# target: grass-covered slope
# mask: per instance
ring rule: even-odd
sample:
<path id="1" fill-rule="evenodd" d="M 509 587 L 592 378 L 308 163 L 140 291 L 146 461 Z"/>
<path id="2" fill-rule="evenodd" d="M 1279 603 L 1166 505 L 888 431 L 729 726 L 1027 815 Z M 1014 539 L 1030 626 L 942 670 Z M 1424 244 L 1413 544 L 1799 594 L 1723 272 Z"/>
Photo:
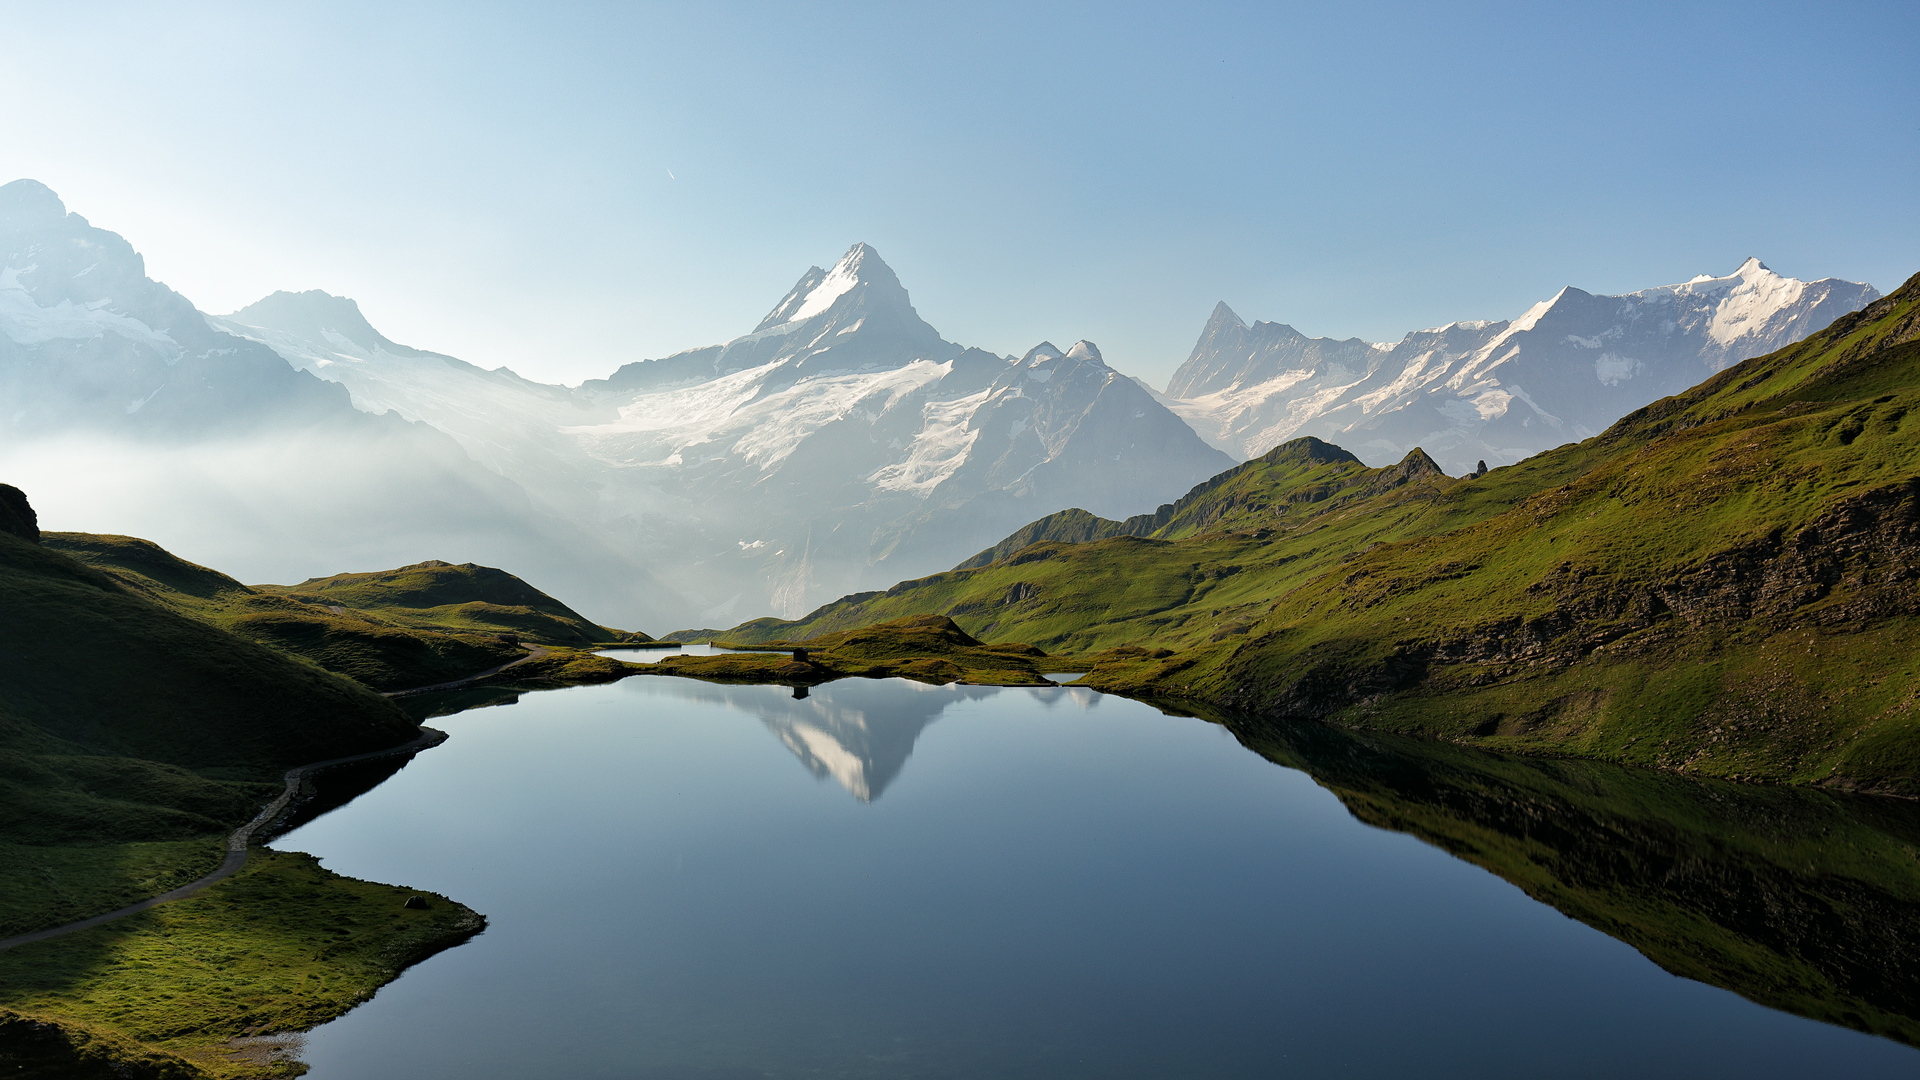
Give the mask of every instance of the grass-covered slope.
<path id="1" fill-rule="evenodd" d="M 260 585 L 255 590 L 325 606 L 336 606 L 389 620 L 397 625 L 426 629 L 511 634 L 535 643 L 575 648 L 625 640 L 648 641 L 648 636 L 594 624 L 563 603 L 509 573 L 495 568 L 431 560 L 394 570 L 370 573 L 353 573 L 313 579 L 291 586 Z"/>
<path id="2" fill-rule="evenodd" d="M 1154 512 L 1115 522 L 1076 508 L 1053 514 L 1032 523 L 988 549 L 959 564 L 955 569 L 974 569 L 1002 561 L 1037 543 L 1085 543 L 1122 536 L 1174 539 L 1227 528 L 1237 521 L 1259 527 L 1267 523 L 1260 518 L 1274 491 L 1285 489 L 1289 503 L 1318 502 L 1341 492 L 1352 495 L 1351 477 L 1370 473 L 1360 461 L 1344 449 L 1311 437 L 1302 437 L 1202 483 L 1174 503 L 1164 504 Z M 1438 473 L 1438 469 L 1424 453 L 1416 450 L 1395 470 L 1402 477 L 1414 471 Z"/>
<path id="3" fill-rule="evenodd" d="M 86 1076 L 92 1063 L 100 1077 L 255 1077 L 295 1075 L 305 1067 L 271 1057 L 272 1045 L 249 1044 L 249 1035 L 301 1031 L 349 1012 L 414 963 L 467 939 L 485 925 L 477 913 L 444 897 L 334 875 L 304 853 L 262 850 L 239 875 L 204 893 L 67 938 L 21 946 L 0 955 L 0 1063 L 38 1057 L 47 1077 Z M 35 1032 L 29 1017 L 54 1022 Z"/>
<path id="4" fill-rule="evenodd" d="M 49 532 L 43 543 L 104 573 L 129 590 L 173 610 L 250 640 L 299 656 L 384 692 L 458 679 L 524 657 L 519 641 L 567 646 L 611 639 L 619 633 L 587 622 L 565 606 L 502 570 L 431 562 L 377 574 L 342 575 L 297 586 L 247 586 L 225 575 L 178 558 L 149 541 L 124 536 Z"/>
<path id="5" fill-rule="evenodd" d="M 1920 401 L 1920 278 L 1796 346 L 1742 364 L 1625 418 L 1603 435 L 1476 478 L 1446 479 L 1417 452 L 1393 469 L 1370 470 L 1303 439 L 1221 475 L 1173 506 L 1152 532 L 1082 543 L 1036 542 L 993 561 L 839 601 L 791 624 L 762 619 L 729 632 L 740 639 L 795 638 L 928 611 L 951 615 L 985 640 L 1026 640 L 1055 652 L 1104 653 L 1087 681 L 1109 690 L 1184 699 L 1262 715 L 1313 716 L 1509 747 L 1581 754 L 1720 775 L 1920 794 L 1920 428 L 1909 414 Z"/>
<path id="6" fill-rule="evenodd" d="M 192 880 L 219 864 L 220 836 L 246 820 L 280 789 L 280 773 L 293 765 L 398 745 L 418 736 L 418 727 L 397 708 L 366 688 L 153 603 L 90 567 L 6 533 L 0 538 L 0 658 L 0 869 L 0 937 L 93 915 Z"/>
<path id="7" fill-rule="evenodd" d="M 1273 597 L 1367 545 L 1444 529 L 1501 512 L 1513 503 L 1512 489 L 1531 481 L 1531 472 L 1463 491 L 1417 449 L 1392 468 L 1369 469 L 1338 447 L 1311 438 L 1296 440 L 1222 474 L 1154 514 L 1116 523 L 1071 510 L 1037 522 L 994 550 L 1013 549 L 988 564 L 901 583 L 884 592 L 854 594 L 795 621 L 758 619 L 717 635 L 732 640 L 800 639 L 930 610 L 949 614 L 988 640 L 1024 640 L 1058 653 L 1080 654 L 1140 643 L 1179 649 L 1242 631 Z M 1088 543 L 1069 538 L 1082 531 L 1109 534 Z"/>
<path id="8" fill-rule="evenodd" d="M 113 578 L 59 552 L 0 533 L 0 653 L 8 660 L 0 697 L 9 743 L 32 753 L 110 755 L 225 775 L 265 778 L 293 764 L 397 745 L 418 734 L 402 713 L 368 689 L 154 602 Z"/>
<path id="9" fill-rule="evenodd" d="M 0 938 L 94 916 L 185 884 L 220 865 L 226 835 L 281 791 L 289 766 L 402 745 L 419 735 L 418 725 L 387 699 L 360 684 L 155 599 L 159 581 L 180 595 L 225 587 L 217 574 L 167 558 L 154 563 L 148 585 L 104 572 L 10 530 L 0 530 L 0 906 Z M 477 915 L 444 902 L 432 918 L 390 917 L 406 891 L 340 879 L 299 856 L 268 855 L 203 896 L 83 932 L 0 952 L 0 1061 L 19 1075 L 112 1076 L 288 1075 L 284 1066 L 231 1061 L 209 1049 L 253 1022 L 296 1025 L 342 1013 L 415 959 L 472 933 Z M 192 1049 L 197 1065 L 170 1051 Z"/>

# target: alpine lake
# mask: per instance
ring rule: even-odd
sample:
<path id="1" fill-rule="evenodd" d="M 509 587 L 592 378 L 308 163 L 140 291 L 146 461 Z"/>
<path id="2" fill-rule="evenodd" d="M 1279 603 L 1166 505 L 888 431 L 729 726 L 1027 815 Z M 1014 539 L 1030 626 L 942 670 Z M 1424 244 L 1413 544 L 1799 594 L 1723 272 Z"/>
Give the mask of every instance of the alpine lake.
<path id="1" fill-rule="evenodd" d="M 1510 757 L 1344 729 L 1168 715 L 1148 704 L 1073 688 L 1009 689 L 849 679 L 803 691 L 642 676 L 607 685 L 541 692 L 470 692 L 415 704 L 452 738 L 396 768 L 322 773 L 306 819 L 272 846 L 314 853 L 336 873 L 442 892 L 486 914 L 486 932 L 413 968 L 347 1016 L 307 1033 L 299 1055 L 317 1080 L 410 1080 L 1088 1077 L 1769 1077 L 1914 1075 L 1920 1055 L 1920 810 L 1891 800 L 1698 781 L 1598 764 Z"/>

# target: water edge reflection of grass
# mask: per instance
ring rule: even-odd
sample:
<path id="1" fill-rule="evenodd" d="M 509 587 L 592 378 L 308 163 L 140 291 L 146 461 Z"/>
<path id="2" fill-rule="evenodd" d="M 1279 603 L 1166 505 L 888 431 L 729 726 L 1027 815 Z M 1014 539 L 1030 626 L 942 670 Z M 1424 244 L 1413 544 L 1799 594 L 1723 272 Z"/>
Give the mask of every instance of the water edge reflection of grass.
<path id="1" fill-rule="evenodd" d="M 1504 755 L 1438 741 L 1304 723 L 1266 723 L 1217 717 L 1246 747 L 1279 764 L 1302 770 L 1338 797 L 1359 821 L 1413 836 L 1510 881 L 1532 897 L 1633 947 L 1669 973 L 1723 988 L 1767 1007 L 1920 1046 L 1920 805 L 1892 798 L 1690 778 L 1642 768 L 1570 759 Z"/>

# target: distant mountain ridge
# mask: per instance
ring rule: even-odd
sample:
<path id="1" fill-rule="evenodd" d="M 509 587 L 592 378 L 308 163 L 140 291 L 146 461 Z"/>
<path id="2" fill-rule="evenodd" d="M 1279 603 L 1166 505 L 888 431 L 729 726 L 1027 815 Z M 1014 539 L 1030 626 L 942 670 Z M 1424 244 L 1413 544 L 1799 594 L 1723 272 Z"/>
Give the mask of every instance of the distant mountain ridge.
<path id="1" fill-rule="evenodd" d="M 966 566 L 826 604 L 799 621 L 755 620 L 721 633 L 727 642 L 803 642 L 911 615 L 944 614 L 984 641 L 1029 643 L 1060 657 L 1078 654 L 1085 686 L 1149 699 L 1169 711 L 1280 722 L 1311 717 L 1350 727 L 1411 732 L 1499 749 L 1600 758 L 1685 773 L 1915 797 L 1920 794 L 1920 675 L 1911 664 L 1920 635 L 1920 365 L 1920 274 L 1896 291 L 1789 347 L 1735 364 L 1684 392 L 1628 414 L 1600 435 L 1482 474 L 1450 478 L 1417 449 L 1395 466 L 1374 468 L 1308 435 L 1240 465 L 1151 516 L 1118 523 L 1077 512 L 1035 521 Z"/>
<path id="2" fill-rule="evenodd" d="M 1134 382 L 1109 368 L 1091 341 L 1062 349 L 1044 342 L 1017 359 L 949 343 L 919 317 L 898 278 L 871 246 L 856 243 L 831 268 L 810 267 L 750 333 L 725 343 L 629 364 L 577 388 L 544 385 L 390 342 L 367 325 L 353 302 L 319 293 L 279 294 L 212 323 L 275 348 L 290 364 L 348 387 L 359 409 L 394 412 L 444 429 L 481 462 L 524 485 L 536 500 L 659 566 L 687 593 L 683 622 L 707 623 L 749 611 L 801 612 L 849 590 L 949 566 L 1028 520 L 1074 504 L 1111 514 L 1171 497 L 1232 463 Z"/>
<path id="3" fill-rule="evenodd" d="M 391 341 L 348 299 L 317 291 L 276 293 L 225 317 L 208 317 L 146 273 L 127 241 L 89 225 L 41 184 L 19 180 L 0 189 L 0 463 L 10 451 L 55 512 L 73 484 L 113 485 L 130 526 L 257 579 L 323 575 L 350 565 L 396 565 L 436 556 L 508 566 L 549 590 L 579 597 L 597 621 L 630 626 L 726 625 L 749 613 L 797 616 L 830 598 L 953 567 L 1022 527 L 1073 508 L 1117 524 L 1289 439 L 1311 435 L 1345 447 L 1366 463 L 1389 465 L 1419 447 L 1450 474 L 1505 463 L 1590 434 L 1656 396 L 1681 390 L 1738 356 L 1800 335 L 1877 294 L 1868 285 L 1787 280 L 1751 259 L 1734 274 L 1608 298 L 1569 288 L 1512 322 L 1447 324 L 1388 345 L 1309 338 L 1277 323 L 1246 324 L 1222 302 L 1165 396 L 1112 370 L 1092 343 L 1040 344 L 1016 359 L 948 342 L 919 316 L 899 278 L 871 246 L 856 243 L 832 267 L 810 267 L 748 333 L 723 343 L 629 364 L 578 387 L 553 386 Z"/>
<path id="4" fill-rule="evenodd" d="M 70 214 L 55 193 L 35 181 L 19 180 L 0 186 L 0 432 L 11 438 L 84 430 L 163 438 L 249 431 L 268 425 L 321 423 L 347 414 L 338 389 L 288 370 L 264 350 L 247 348 L 208 327 L 188 300 L 145 275 L 144 260 L 121 236 L 91 226 L 80 214 Z"/>
<path id="5" fill-rule="evenodd" d="M 36 181 L 0 184 L 0 465 L 34 491 L 44 524 L 53 529 L 90 524 L 75 517 L 113 505 L 112 522 L 257 580 L 310 577 L 357 565 L 397 565 L 440 556 L 512 567 L 547 590 L 587 597 L 609 623 L 616 612 L 631 623 L 661 621 L 672 608 L 656 602 L 669 593 L 611 544 L 536 504 L 526 488 L 417 417 L 357 406 L 351 390 L 293 367 L 275 350 L 209 322 L 186 298 L 147 276 L 143 258 L 125 239 L 67 211 L 57 194 Z M 459 363 L 398 347 L 372 331 L 349 301 L 327 305 L 316 294 L 263 301 L 283 317 L 321 307 L 305 328 L 405 354 L 413 365 Z"/>
<path id="6" fill-rule="evenodd" d="M 1513 321 L 1456 323 L 1414 332 L 1395 344 L 1307 337 L 1285 324 L 1242 321 L 1224 302 L 1216 306 L 1190 356 L 1169 381 L 1164 401 L 1214 445 L 1247 459 L 1295 436 L 1310 435 L 1338 443 L 1372 464 L 1385 464 L 1419 445 L 1452 474 L 1472 471 L 1479 460 L 1503 466 L 1566 442 L 1589 438 L 1635 408 L 1685 390 L 1731 364 L 1796 342 L 1880 297 L 1873 286 L 1834 279 L 1804 282 L 1776 274 L 1751 257 L 1733 273 L 1608 297 L 1567 287 Z"/>

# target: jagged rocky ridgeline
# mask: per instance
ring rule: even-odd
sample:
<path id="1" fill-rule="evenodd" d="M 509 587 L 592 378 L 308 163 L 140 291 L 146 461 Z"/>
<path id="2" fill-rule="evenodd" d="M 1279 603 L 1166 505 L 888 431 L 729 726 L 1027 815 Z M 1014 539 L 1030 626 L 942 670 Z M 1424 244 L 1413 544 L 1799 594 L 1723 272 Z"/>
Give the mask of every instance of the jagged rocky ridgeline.
<path id="1" fill-rule="evenodd" d="M 1089 685 L 1189 708 L 1268 717 L 1308 717 L 1527 750 L 1591 756 L 1711 775 L 1920 796 L 1915 745 L 1920 703 L 1920 446 L 1911 417 L 1920 402 L 1920 275 L 1901 288 L 1796 345 L 1731 366 L 1693 389 L 1631 413 L 1600 435 L 1484 474 L 1450 478 L 1417 447 L 1394 465 L 1375 469 L 1339 447 L 1304 436 L 1208 481 L 1174 503 L 1126 520 L 1073 511 L 1036 521 L 952 571 L 845 598 L 795 621 L 756 620 L 723 633 L 730 641 L 794 640 L 919 613 L 947 614 L 985 641 L 1021 641 L 1087 661 Z"/>
<path id="2" fill-rule="evenodd" d="M 90 225 L 41 184 L 22 180 L 0 187 L 0 456 L 57 511 L 114 504 L 115 528 L 144 533 L 261 581 L 441 557 L 511 567 L 545 590 L 579 598 L 604 623 L 661 627 L 775 610 L 796 614 L 838 593 L 948 566 L 1028 520 L 1078 502 L 1111 513 L 1168 499 L 1231 463 L 1140 387 L 1108 368 L 1091 342 L 1003 357 L 947 342 L 918 316 L 899 281 L 871 247 L 856 245 L 830 269 L 812 268 L 751 332 L 728 343 L 634 364 L 577 388 L 547 385 L 392 342 L 370 325 L 352 301 L 317 292 L 279 293 L 219 320 L 147 277 L 141 258 L 123 238 Z"/>
<path id="3" fill-rule="evenodd" d="M 948 566 L 1035 516 L 1077 503 L 1108 512 L 1165 500 L 1232 463 L 1135 383 L 1109 368 L 1091 341 L 1062 350 L 1047 342 L 1016 358 L 949 343 L 919 317 L 897 277 L 871 247 L 858 243 L 830 269 L 811 268 L 750 333 L 726 343 L 632 364 L 576 388 L 548 386 L 391 343 L 368 325 L 352 302 L 320 293 L 278 294 L 216 322 L 271 346 L 296 366 L 347 386 L 363 410 L 389 409 L 452 433 L 476 459 L 520 483 L 559 517 L 586 523 L 662 567 L 685 597 L 686 624 L 769 610 L 797 614 L 837 594 Z"/>
<path id="4" fill-rule="evenodd" d="M 1505 462 L 1597 431 L 1623 413 L 1739 358 L 1805 334 L 1874 295 L 1868 286 L 1785 280 L 1751 261 L 1735 274 L 1611 298 L 1567 290 L 1512 323 L 1454 323 L 1389 347 L 1306 338 L 1276 324 L 1243 325 L 1223 304 L 1165 398 L 1108 367 L 1090 341 L 1003 357 L 946 341 L 917 314 L 904 287 L 872 248 L 858 243 L 830 268 L 811 268 L 750 332 L 725 343 L 631 364 L 579 387 L 551 386 L 390 341 L 350 301 L 321 292 L 279 293 L 218 319 L 151 279 L 129 243 L 69 212 L 45 186 L 21 180 L 0 189 L 0 459 L 62 510 L 114 504 L 117 527 L 152 536 L 259 581 L 440 557 L 511 567 L 542 589 L 582 599 L 592 619 L 629 626 L 724 625 L 765 611 L 793 618 L 830 598 L 951 567 L 1031 521 L 1074 507 L 1118 521 L 1301 434 L 1337 442 L 1371 465 L 1395 462 L 1417 443 L 1450 473 Z"/>
<path id="5" fill-rule="evenodd" d="M 1253 457 L 1288 439 L 1308 435 L 1339 443 L 1370 464 L 1386 464 L 1419 445 L 1451 474 L 1473 472 L 1479 459 L 1505 466 L 1553 447 L 1593 436 L 1636 408 L 1687 389 L 1729 365 L 1794 343 L 1880 297 L 1872 285 L 1829 279 L 1807 282 L 1780 276 L 1752 257 L 1731 273 L 1614 296 L 1594 295 L 1569 286 L 1512 321 L 1453 323 L 1409 334 L 1397 344 L 1307 337 L 1283 323 L 1244 323 L 1224 302 L 1216 307 L 1190 356 L 1169 381 L 1165 401 L 1216 446 L 1240 457 Z"/>

